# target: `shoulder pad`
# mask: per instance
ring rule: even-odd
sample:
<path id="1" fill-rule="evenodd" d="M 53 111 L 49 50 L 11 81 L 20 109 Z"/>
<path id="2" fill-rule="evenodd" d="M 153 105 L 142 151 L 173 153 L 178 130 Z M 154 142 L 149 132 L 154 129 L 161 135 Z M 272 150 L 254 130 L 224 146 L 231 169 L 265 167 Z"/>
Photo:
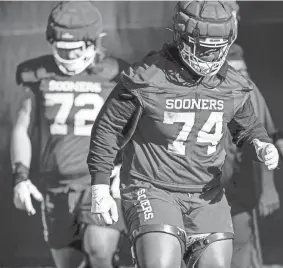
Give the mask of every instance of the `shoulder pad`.
<path id="1" fill-rule="evenodd" d="M 158 54 L 153 54 L 146 57 L 140 62 L 134 64 L 130 66 L 127 70 L 123 71 L 121 75 L 121 79 L 125 86 L 130 85 L 130 89 L 132 87 L 136 88 L 139 87 L 148 87 L 153 86 L 157 87 L 162 84 L 166 80 L 165 75 L 163 70 L 166 63 L 165 64 L 166 59 L 162 57 Z"/>
<path id="2" fill-rule="evenodd" d="M 40 80 L 54 76 L 58 71 L 57 65 L 56 64 L 52 55 L 45 55 L 39 57 L 28 60 L 18 65 L 16 73 L 16 80 L 17 84 L 21 84 L 34 83 L 41 81 Z"/>
<path id="3" fill-rule="evenodd" d="M 116 80 L 121 72 L 125 69 L 129 67 L 129 64 L 124 61 L 121 59 L 116 58 L 112 57 L 105 57 L 100 63 L 96 64 L 91 68 L 90 69 L 90 74 L 96 74 L 103 78 L 105 78 L 110 81 L 112 81 Z"/>
<path id="4" fill-rule="evenodd" d="M 251 91 L 253 90 L 255 86 L 253 82 L 248 78 L 243 75 L 235 70 L 232 66 L 228 65 L 227 75 L 226 76 L 227 80 L 231 83 L 234 83 L 240 85 L 242 91 L 247 92 Z"/>

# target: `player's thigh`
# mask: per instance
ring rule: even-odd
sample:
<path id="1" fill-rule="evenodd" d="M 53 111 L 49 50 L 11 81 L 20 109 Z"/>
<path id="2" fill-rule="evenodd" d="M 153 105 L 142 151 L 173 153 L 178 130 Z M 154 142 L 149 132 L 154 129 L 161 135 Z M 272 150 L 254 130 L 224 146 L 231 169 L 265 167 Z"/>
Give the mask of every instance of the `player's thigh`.
<path id="1" fill-rule="evenodd" d="M 206 249 L 204 251 L 196 265 L 196 268 L 204 268 L 202 267 L 211 268 L 229 268 L 231 264 L 232 255 L 233 249 L 233 243 L 232 239 L 227 239 L 229 240 L 216 241 L 208 245 Z"/>
<path id="2" fill-rule="evenodd" d="M 80 246 L 78 242 L 78 226 L 75 222 L 74 214 L 70 211 L 69 194 L 61 192 L 46 191 L 44 195 L 44 199 L 42 203 L 42 218 L 44 237 L 50 248 L 56 267 L 61 268 L 65 268 L 78 267 L 83 262 L 84 256 L 80 250 Z"/>
<path id="3" fill-rule="evenodd" d="M 138 182 L 133 185 L 129 186 L 121 191 L 123 209 L 126 223 L 130 234 L 134 256 L 133 256 L 139 267 L 143 268 L 158 267 L 167 268 L 179 268 L 181 263 L 182 249 L 185 240 L 185 236 L 181 209 L 175 201 L 173 192 L 172 194 L 157 188 L 150 184 L 145 182 Z"/>
<path id="4" fill-rule="evenodd" d="M 140 235 L 135 242 L 134 251 L 137 267 L 142 268 L 178 268 L 181 266 L 182 254 L 180 243 L 177 237 L 167 233 L 155 232 L 151 232 Z"/>
<path id="5" fill-rule="evenodd" d="M 201 234 L 210 234 L 214 233 L 217 235 L 204 238 L 205 244 L 200 246 L 201 253 L 200 257 L 196 258 L 199 267 L 230 267 L 232 257 L 233 241 L 233 228 L 229 205 L 224 193 L 219 188 L 219 193 L 214 196 L 214 193 L 196 194 L 192 194 L 186 198 L 182 198 L 182 203 L 189 208 L 188 213 L 184 215 L 184 220 L 188 237 Z"/>
<path id="6" fill-rule="evenodd" d="M 44 199 L 41 205 L 42 218 L 43 230 L 45 240 L 49 245 L 53 249 L 59 249 L 68 247 L 74 243 L 78 238 L 78 226 L 74 214 L 70 211 L 69 194 L 60 192 L 46 191 L 44 195 Z"/>
<path id="7" fill-rule="evenodd" d="M 227 232 L 228 233 L 234 233 L 231 215 L 231 209 L 228 203 L 225 195 L 223 191 L 219 190 L 220 191 L 216 198 L 214 198 L 214 193 L 211 197 L 209 193 L 197 193 L 189 195 L 181 200 L 182 204 L 188 208 L 188 213 L 184 214 L 184 222 L 187 234 L 189 235 L 194 234 L 219 233 Z"/>

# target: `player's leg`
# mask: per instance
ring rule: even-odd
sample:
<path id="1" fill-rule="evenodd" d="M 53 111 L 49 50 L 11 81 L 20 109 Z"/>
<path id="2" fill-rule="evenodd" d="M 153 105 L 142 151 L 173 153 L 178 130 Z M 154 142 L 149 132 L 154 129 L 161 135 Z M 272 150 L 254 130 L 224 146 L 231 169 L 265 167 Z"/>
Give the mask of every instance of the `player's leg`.
<path id="1" fill-rule="evenodd" d="M 219 189 L 217 195 L 215 191 L 211 191 L 201 194 L 193 194 L 181 197 L 184 206 L 188 207 L 188 213 L 184 216 L 184 220 L 188 237 L 189 237 L 188 242 L 191 238 L 191 243 L 188 248 L 188 251 L 185 255 L 185 260 L 187 267 L 208 268 L 229 268 L 231 264 L 233 245 L 233 232 L 232 221 L 230 213 L 230 207 L 227 202 L 226 198 L 221 189 Z"/>
<path id="2" fill-rule="evenodd" d="M 205 249 L 202 255 L 197 263 L 196 268 L 204 268 L 202 267 L 211 268 L 229 268 L 231 264 L 231 260 L 232 256 L 233 248 L 232 236 L 225 234 L 223 234 L 227 236 L 222 237 L 217 240 L 211 241 L 211 242 Z M 214 235 L 212 234 L 206 237 L 206 239 L 210 239 L 210 237 Z M 223 235 L 217 234 L 221 237 Z"/>
<path id="3" fill-rule="evenodd" d="M 253 245 L 251 250 L 252 252 L 251 263 L 250 267 L 254 268 L 258 268 L 263 266 L 263 262 L 262 255 L 259 230 L 258 221 L 258 214 L 257 207 L 254 207 L 251 213 L 251 219 L 250 223 L 252 231 L 252 245 Z"/>
<path id="4" fill-rule="evenodd" d="M 59 268 L 63 268 L 72 267 L 74 268 L 85 267 L 85 263 L 84 256 L 81 251 L 79 251 L 76 249 L 72 247 L 65 247 L 59 249 L 55 248 L 51 248 L 51 251 L 54 262 L 56 267 Z"/>
<path id="5" fill-rule="evenodd" d="M 44 237 L 49 246 L 50 247 L 54 262 L 57 268 L 75 268 L 79 267 L 84 261 L 84 255 L 79 249 L 78 241 L 76 239 L 78 232 L 77 226 L 74 224 L 74 219 L 72 214 L 69 210 L 69 195 L 65 193 L 58 193 L 46 192 L 44 196 L 44 200 L 42 203 L 42 219 L 43 225 Z"/>
<path id="6" fill-rule="evenodd" d="M 113 268 L 113 257 L 116 251 L 120 235 L 119 231 L 112 228 L 99 226 L 95 225 L 87 225 L 84 234 L 83 244 L 84 250 L 87 256 L 88 262 L 90 267 L 94 268 L 98 267 L 105 268 Z"/>
<path id="7" fill-rule="evenodd" d="M 125 230 L 125 226 L 122 215 L 121 208 L 121 202 L 118 198 L 116 201 L 118 209 L 119 214 L 119 218 L 117 223 L 108 227 L 100 226 L 100 224 L 96 219 L 91 213 L 91 187 L 88 187 L 83 191 L 80 199 L 77 204 L 77 211 L 75 212 L 77 215 L 77 219 L 80 225 L 82 240 L 83 250 L 86 255 L 87 260 L 89 266 L 94 268 L 98 267 L 105 268 L 112 268 L 114 264 L 113 262 L 114 258 L 113 258 L 116 251 L 120 236 L 120 232 Z M 130 251 L 130 247 L 128 250 Z"/>
<path id="8" fill-rule="evenodd" d="M 235 235 L 233 247 L 233 255 L 231 267 L 234 268 L 248 268 L 250 263 L 251 256 L 251 252 L 252 232 L 250 226 L 251 217 L 250 217 L 249 213 L 245 212 L 241 212 L 237 214 L 232 216 Z"/>
<path id="9" fill-rule="evenodd" d="M 254 231 L 252 224 L 253 224 L 253 219 L 252 214 L 246 211 L 243 211 L 232 216 L 233 222 L 235 235 L 233 247 L 233 256 L 232 261 L 231 268 L 257 268 L 262 266 L 260 258 L 260 252 L 258 252 L 256 243 L 255 239 L 257 238 L 253 231 Z"/>
<path id="10" fill-rule="evenodd" d="M 174 199 L 174 195 L 156 188 L 148 183 L 136 181 L 135 185 L 129 186 L 121 191 L 122 202 L 125 219 L 128 227 L 132 245 L 132 254 L 135 265 L 139 268 L 180 268 L 185 238 L 181 209 Z"/>
<path id="11" fill-rule="evenodd" d="M 162 233 L 162 227 L 157 230 L 150 230 L 146 233 L 140 235 L 134 243 L 133 248 L 133 252 L 136 263 L 138 268 L 178 268 L 181 266 L 182 252 L 180 242 L 176 236 L 177 232 L 172 234 L 168 234 L 167 232 Z"/>

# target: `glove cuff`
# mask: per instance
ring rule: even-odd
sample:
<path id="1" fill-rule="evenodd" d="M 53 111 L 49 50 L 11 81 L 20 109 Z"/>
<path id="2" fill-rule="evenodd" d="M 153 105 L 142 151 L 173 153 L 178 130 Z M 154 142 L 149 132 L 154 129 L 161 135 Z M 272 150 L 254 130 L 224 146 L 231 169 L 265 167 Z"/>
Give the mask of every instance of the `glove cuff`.
<path id="1" fill-rule="evenodd" d="M 28 181 L 29 177 L 29 168 L 27 167 L 21 163 L 20 162 L 16 162 L 14 165 L 13 178 L 13 187 L 14 187 L 19 184 L 19 183 L 24 181 Z"/>
<path id="2" fill-rule="evenodd" d="M 90 186 L 92 187 L 92 193 L 95 198 L 99 198 L 103 197 L 110 196 L 110 186 L 105 184 L 96 184 L 98 185 L 94 185 Z"/>

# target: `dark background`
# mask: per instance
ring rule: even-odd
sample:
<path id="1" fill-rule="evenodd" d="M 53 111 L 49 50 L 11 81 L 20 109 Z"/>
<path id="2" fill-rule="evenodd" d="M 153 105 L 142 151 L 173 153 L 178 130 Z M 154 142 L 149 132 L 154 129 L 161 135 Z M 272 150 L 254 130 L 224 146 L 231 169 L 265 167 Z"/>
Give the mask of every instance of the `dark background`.
<path id="1" fill-rule="evenodd" d="M 49 253 L 42 237 L 39 206 L 37 215 L 29 217 L 14 208 L 12 202 L 11 172 L 9 158 L 9 142 L 11 127 L 15 117 L 21 92 L 15 85 L 15 71 L 18 64 L 24 60 L 51 52 L 50 48 L 44 37 L 44 33 L 48 15 L 55 2 L 0 2 L 0 216 L 0 266 L 52 265 Z M 283 40 L 283 2 L 263 1 L 259 2 L 251 1 L 239 2 L 241 13 L 240 32 L 237 42 L 244 47 L 246 61 L 252 78 L 257 84 L 265 97 L 277 126 L 283 130 L 283 122 L 281 113 L 283 112 L 283 90 L 282 86 L 283 76 L 282 44 Z M 118 2 L 107 1 L 105 2 L 94 2 L 101 11 L 104 19 L 105 31 L 109 34 L 104 40 L 104 45 L 112 54 L 130 62 L 138 61 L 149 50 L 159 48 L 164 41 L 172 40 L 171 32 L 165 29 L 166 25 L 170 27 L 173 8 L 176 2 L 154 2 L 146 1 Z M 261 240 L 265 264 L 283 264 L 283 210 L 282 208 L 270 216 L 260 220 Z M 283 193 L 282 169 L 276 172 L 276 184 L 282 202 Z"/>

